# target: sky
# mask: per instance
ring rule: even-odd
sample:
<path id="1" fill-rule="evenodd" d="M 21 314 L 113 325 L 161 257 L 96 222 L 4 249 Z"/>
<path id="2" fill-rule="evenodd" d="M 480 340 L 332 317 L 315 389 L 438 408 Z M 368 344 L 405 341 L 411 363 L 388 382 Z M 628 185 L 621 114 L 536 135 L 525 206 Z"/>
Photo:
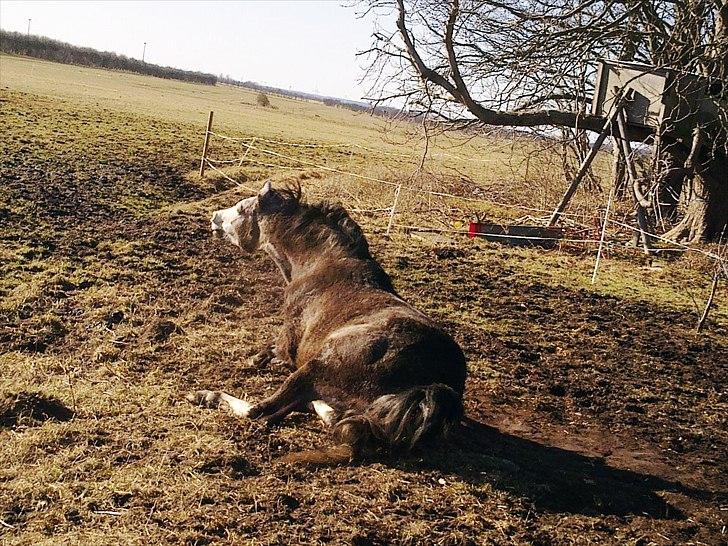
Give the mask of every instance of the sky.
<path id="1" fill-rule="evenodd" d="M 0 29 L 27 33 L 30 18 L 30 33 L 45 36 L 73 44 L 140 58 L 146 41 L 146 62 L 217 74 L 224 74 L 243 81 L 249 80 L 277 87 L 357 100 L 365 96 L 368 87 L 357 83 L 363 73 L 363 60 L 356 58 L 356 53 L 370 46 L 374 22 L 372 17 L 358 18 L 357 11 L 338 0 L 138 1 L 33 1 L 0 0 Z"/>

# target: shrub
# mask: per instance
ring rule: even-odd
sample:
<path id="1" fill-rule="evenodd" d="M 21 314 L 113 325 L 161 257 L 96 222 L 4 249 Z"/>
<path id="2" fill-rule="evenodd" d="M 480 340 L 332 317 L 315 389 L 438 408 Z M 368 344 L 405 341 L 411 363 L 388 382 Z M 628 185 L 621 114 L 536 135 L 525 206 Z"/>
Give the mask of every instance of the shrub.
<path id="1" fill-rule="evenodd" d="M 259 106 L 267 107 L 270 107 L 271 105 L 270 101 L 268 97 L 265 93 L 261 92 L 257 94 L 256 101 Z"/>

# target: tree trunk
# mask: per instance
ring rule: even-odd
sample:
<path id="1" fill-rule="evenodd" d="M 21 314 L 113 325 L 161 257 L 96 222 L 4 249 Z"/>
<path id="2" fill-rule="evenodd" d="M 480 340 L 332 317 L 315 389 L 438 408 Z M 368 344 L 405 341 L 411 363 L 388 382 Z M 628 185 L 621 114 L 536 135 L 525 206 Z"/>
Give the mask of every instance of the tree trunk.
<path id="1" fill-rule="evenodd" d="M 712 159 L 708 166 L 696 174 L 691 185 L 691 193 L 688 197 L 688 207 L 685 215 L 679 223 L 664 236 L 672 240 L 692 243 L 702 241 L 716 240 L 728 230 L 728 176 L 728 160 L 724 157 Z"/>

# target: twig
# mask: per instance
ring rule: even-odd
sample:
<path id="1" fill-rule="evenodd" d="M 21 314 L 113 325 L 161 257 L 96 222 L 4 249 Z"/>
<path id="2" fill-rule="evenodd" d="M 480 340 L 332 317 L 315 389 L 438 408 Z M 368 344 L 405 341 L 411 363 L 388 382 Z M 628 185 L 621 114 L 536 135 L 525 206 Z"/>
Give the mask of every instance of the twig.
<path id="1" fill-rule="evenodd" d="M 122 514 L 121 512 L 105 510 L 98 510 L 93 513 L 101 515 L 117 516 L 121 516 Z"/>
<path id="2" fill-rule="evenodd" d="M 387 238 L 390 234 L 391 229 L 393 225 L 396 209 L 399 199 L 400 194 L 402 187 L 401 183 L 395 190 L 392 206 L 390 210 L 390 214 L 388 223 L 386 231 Z"/>
<path id="3" fill-rule="evenodd" d="M 714 299 L 717 288 L 719 278 L 723 268 L 721 264 L 717 264 L 713 278 L 710 294 L 707 301 L 706 306 L 700 319 L 698 322 L 696 330 L 699 333 L 702 329 L 705 322 L 707 318 Z"/>
<path id="4" fill-rule="evenodd" d="M 77 415 L 77 406 L 74 386 L 73 382 L 72 371 L 67 367 L 63 363 L 63 369 L 66 375 L 69 388 L 72 400 L 73 409 L 73 413 Z"/>
<path id="5" fill-rule="evenodd" d="M 9 529 L 15 529 L 15 526 L 11 525 L 4 521 L 5 520 L 0 519 L 0 525 Z"/>

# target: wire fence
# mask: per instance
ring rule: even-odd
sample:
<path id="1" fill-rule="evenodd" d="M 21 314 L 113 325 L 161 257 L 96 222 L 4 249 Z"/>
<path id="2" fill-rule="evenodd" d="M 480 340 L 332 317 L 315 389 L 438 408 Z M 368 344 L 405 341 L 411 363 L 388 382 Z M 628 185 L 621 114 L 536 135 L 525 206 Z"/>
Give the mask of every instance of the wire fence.
<path id="1" fill-rule="evenodd" d="M 348 207 L 353 212 L 388 215 L 387 233 L 393 228 L 409 231 L 480 236 L 496 239 L 521 239 L 542 242 L 547 241 L 572 244 L 593 245 L 601 244 L 607 248 L 628 248 L 618 234 L 623 230 L 658 240 L 672 246 L 655 249 L 662 252 L 695 252 L 717 262 L 724 268 L 728 266 L 728 260 L 714 252 L 668 239 L 658 234 L 644 231 L 621 220 L 612 218 L 600 210 L 594 212 L 591 224 L 584 222 L 584 215 L 565 212 L 561 215 L 561 220 L 570 230 L 562 237 L 520 235 L 491 233 L 485 234 L 473 233 L 469 230 L 436 226 L 427 224 L 394 222 L 395 214 L 405 211 L 400 198 L 401 192 L 420 196 L 488 206 L 544 215 L 544 219 L 528 216 L 521 219 L 543 224 L 553 212 L 552 210 L 477 196 L 460 195 L 452 192 L 422 188 L 409 183 L 397 182 L 376 176 L 365 175 L 310 159 L 270 149 L 260 143 L 286 148 L 311 150 L 322 149 L 348 149 L 366 153 L 371 156 L 381 155 L 410 160 L 421 160 L 421 156 L 382 150 L 351 143 L 332 144 L 322 143 L 297 143 L 258 137 L 234 137 L 209 130 L 209 135 L 240 146 L 242 155 L 228 159 L 215 159 L 203 156 L 203 163 L 224 178 L 252 194 L 258 190 L 237 181 L 221 169 L 234 166 L 241 167 L 245 164 L 258 165 L 266 168 L 300 172 L 309 168 L 358 180 L 374 183 L 394 190 L 391 205 L 369 208 Z M 432 153 L 430 157 L 445 156 L 464 161 L 488 162 L 493 160 L 482 158 L 468 158 L 454 154 Z M 606 234 L 608 225 L 615 227 L 611 234 Z M 597 278 L 598 256 L 593 278 Z M 591 237 L 578 236 L 586 233 L 596 233 Z M 261 158 L 274 158 L 278 163 Z M 255 152 L 259 157 L 255 157 L 250 152 Z"/>
<path id="2" fill-rule="evenodd" d="M 210 134 L 229 141 L 235 141 L 243 143 L 254 141 L 286 147 L 297 148 L 318 149 L 334 149 L 338 148 L 349 149 L 355 149 L 368 152 L 374 155 L 380 154 L 388 156 L 419 160 L 422 157 L 415 154 L 407 154 L 368 147 L 354 143 L 296 143 L 258 137 L 232 137 L 214 132 L 210 131 Z M 432 152 L 429 156 L 435 159 L 442 158 L 447 158 L 470 162 L 487 163 L 492 162 L 494 159 L 486 158 L 471 158 L 445 152 Z"/>
<path id="3" fill-rule="evenodd" d="M 251 141 L 263 141 L 277 144 L 311 148 L 354 147 L 372 152 L 414 159 L 416 156 L 393 153 L 352 144 L 330 145 L 298 144 L 254 137 L 250 138 L 231 137 L 210 131 L 211 135 L 230 141 L 238 141 L 245 150 L 243 156 L 225 160 L 219 159 L 205 158 L 206 164 L 230 181 L 240 186 L 245 186 L 224 173 L 219 167 L 227 165 L 234 165 L 241 166 L 243 162 L 267 167 L 288 170 L 300 170 L 304 168 L 312 168 L 357 179 L 373 182 L 389 187 L 396 188 L 401 187 L 406 192 L 482 204 L 527 212 L 551 214 L 552 210 L 512 203 L 486 198 L 461 195 L 448 192 L 423 189 L 384 179 L 352 172 L 254 145 Z M 297 163 L 299 167 L 275 163 L 265 162 L 247 155 L 251 149 L 265 155 Z M 562 215 L 570 222 L 574 223 L 576 218 L 581 215 L 565 213 Z M 451 157 L 462 158 L 453 154 L 447 154 Z M 484 159 L 480 161 L 493 161 Z"/>

